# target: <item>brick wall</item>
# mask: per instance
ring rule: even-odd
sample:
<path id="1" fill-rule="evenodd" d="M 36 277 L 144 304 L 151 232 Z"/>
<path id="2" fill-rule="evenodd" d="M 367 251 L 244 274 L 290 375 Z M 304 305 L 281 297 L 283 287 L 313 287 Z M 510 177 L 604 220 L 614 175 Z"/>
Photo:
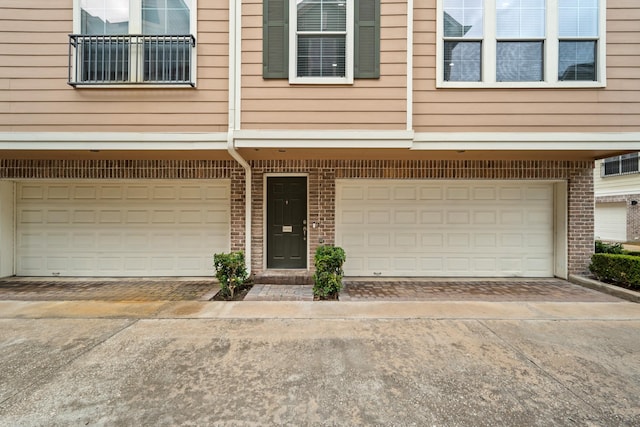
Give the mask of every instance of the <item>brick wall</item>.
<path id="1" fill-rule="evenodd" d="M 253 176 L 253 205 L 252 243 L 253 257 L 252 268 L 256 273 L 264 270 L 264 174 L 306 174 L 309 178 L 309 260 L 312 264 L 313 254 L 320 243 L 333 244 L 335 237 L 335 180 L 353 178 L 408 179 L 512 179 L 567 180 L 569 194 L 568 207 L 569 225 L 568 248 L 569 274 L 587 274 L 590 257 L 593 252 L 593 162 L 549 161 L 388 161 L 381 160 L 345 161 L 316 160 L 304 161 L 258 161 L 252 162 Z M 319 226 L 315 229 L 310 226 L 315 220 Z"/>
<path id="2" fill-rule="evenodd" d="M 313 255 L 319 243 L 333 244 L 335 240 L 335 179 L 354 178 L 415 179 L 515 179 L 566 180 L 568 184 L 568 248 L 569 272 L 573 274 L 586 274 L 593 247 L 593 212 L 594 206 L 592 162 L 550 161 L 383 161 L 342 161 L 323 160 L 295 161 L 252 161 L 252 268 L 256 273 L 264 270 L 264 179 L 266 174 L 303 174 L 308 176 L 309 196 L 309 219 L 308 230 L 309 248 L 308 261 L 312 264 Z M 244 171 L 235 161 L 107 160 L 0 160 L 0 178 L 11 179 L 216 179 L 231 179 L 231 250 L 245 249 L 245 210 Z M 634 224 L 640 224 L 640 211 L 637 207 L 631 213 Z"/>

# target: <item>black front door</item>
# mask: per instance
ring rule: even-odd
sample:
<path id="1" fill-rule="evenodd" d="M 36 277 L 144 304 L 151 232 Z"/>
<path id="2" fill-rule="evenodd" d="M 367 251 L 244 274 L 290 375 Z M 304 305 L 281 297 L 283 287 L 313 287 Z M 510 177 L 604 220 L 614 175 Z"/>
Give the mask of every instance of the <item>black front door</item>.
<path id="1" fill-rule="evenodd" d="M 306 238 L 307 228 L 307 177 L 267 177 L 267 268 L 307 268 L 307 258 L 306 254 L 307 246 Z"/>

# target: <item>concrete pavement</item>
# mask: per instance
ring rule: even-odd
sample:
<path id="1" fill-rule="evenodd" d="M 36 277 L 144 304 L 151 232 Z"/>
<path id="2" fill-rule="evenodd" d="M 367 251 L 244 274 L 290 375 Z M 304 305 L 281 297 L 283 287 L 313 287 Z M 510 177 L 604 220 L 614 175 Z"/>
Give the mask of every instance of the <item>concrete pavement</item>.
<path id="1" fill-rule="evenodd" d="M 640 305 L 627 302 L 525 302 L 214 302 L 0 301 L 0 425 L 23 426 L 257 425 L 584 426 L 634 426 L 640 424 Z"/>

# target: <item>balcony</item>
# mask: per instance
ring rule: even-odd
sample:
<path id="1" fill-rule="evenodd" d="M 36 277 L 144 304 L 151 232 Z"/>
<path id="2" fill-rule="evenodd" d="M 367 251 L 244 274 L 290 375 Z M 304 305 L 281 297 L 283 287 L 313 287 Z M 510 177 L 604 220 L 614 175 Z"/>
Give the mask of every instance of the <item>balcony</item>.
<path id="1" fill-rule="evenodd" d="M 633 153 L 620 156 L 617 156 L 605 159 L 601 164 L 601 177 L 606 177 L 610 176 L 623 175 L 637 173 L 640 171 L 639 166 L 639 160 L 638 153 Z"/>
<path id="2" fill-rule="evenodd" d="M 193 35 L 85 35 L 71 34 L 69 42 L 69 60 L 68 83 L 72 86 L 147 85 L 195 86 L 194 54 L 196 42 Z"/>

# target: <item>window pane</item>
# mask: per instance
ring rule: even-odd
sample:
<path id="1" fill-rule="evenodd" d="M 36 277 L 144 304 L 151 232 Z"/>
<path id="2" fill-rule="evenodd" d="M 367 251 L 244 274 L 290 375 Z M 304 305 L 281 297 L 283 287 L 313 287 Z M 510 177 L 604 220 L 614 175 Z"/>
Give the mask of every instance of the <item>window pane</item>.
<path id="1" fill-rule="evenodd" d="M 497 60 L 496 81 L 543 81 L 543 42 L 497 42 Z"/>
<path id="2" fill-rule="evenodd" d="M 481 42 L 469 42 L 445 41 L 444 46 L 444 81 L 481 81 Z"/>
<path id="3" fill-rule="evenodd" d="M 559 33 L 560 37 L 598 37 L 598 0 L 559 0 Z"/>
<path id="4" fill-rule="evenodd" d="M 81 10 L 81 33 L 93 35 L 118 34 L 128 34 L 129 10 L 129 0 L 81 0 L 80 4 Z"/>
<path id="5" fill-rule="evenodd" d="M 483 0 L 444 0 L 444 37 L 458 37 L 479 38 L 483 38 Z"/>
<path id="6" fill-rule="evenodd" d="M 560 41 L 559 46 L 559 71 L 558 79 L 561 81 L 596 81 L 596 41 Z"/>
<path id="7" fill-rule="evenodd" d="M 545 36 L 545 0 L 512 0 L 510 1 L 498 2 L 496 7 L 497 19 L 497 27 L 496 32 L 498 38 L 524 38 L 528 37 L 541 38 Z"/>
<path id="8" fill-rule="evenodd" d="M 297 77 L 345 77 L 345 36 L 299 36 L 298 40 L 297 57 Z"/>
<path id="9" fill-rule="evenodd" d="M 190 33 L 190 2 L 179 0 L 142 0 L 142 30 L 143 34 L 154 35 L 182 35 Z"/>
<path id="10" fill-rule="evenodd" d="M 346 0 L 302 0 L 297 2 L 297 31 L 304 31 L 321 32 L 326 31 L 346 31 Z"/>

